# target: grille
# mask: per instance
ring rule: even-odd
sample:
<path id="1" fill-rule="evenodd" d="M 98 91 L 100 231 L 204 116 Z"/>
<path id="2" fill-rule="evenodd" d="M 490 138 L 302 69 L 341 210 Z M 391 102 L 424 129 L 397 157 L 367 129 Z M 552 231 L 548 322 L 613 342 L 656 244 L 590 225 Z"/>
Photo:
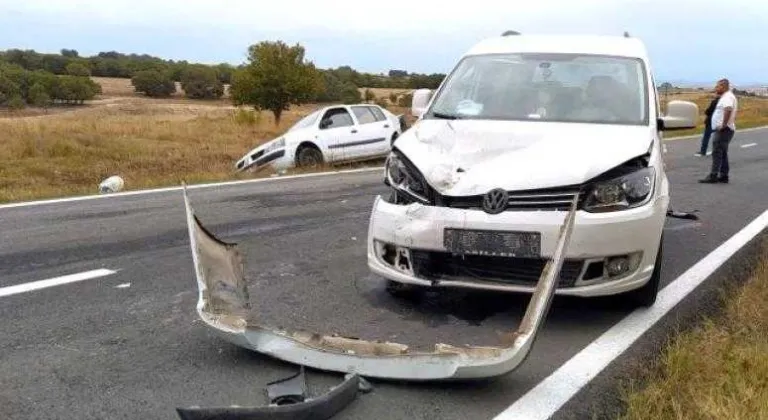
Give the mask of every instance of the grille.
<path id="1" fill-rule="evenodd" d="M 582 191 L 578 185 L 573 187 L 544 189 L 523 191 L 517 191 L 509 192 L 509 198 L 506 209 L 508 211 L 529 211 L 533 210 L 564 211 L 569 210 L 571 201 L 575 195 Z M 441 196 L 438 205 L 445 207 L 475 210 L 482 210 L 483 195 L 468 196 L 462 197 Z M 584 203 L 585 195 L 580 195 L 578 203 L 579 207 Z"/>
<path id="2" fill-rule="evenodd" d="M 547 259 L 533 259 L 490 256 L 477 256 L 471 255 L 459 256 L 444 252 L 412 250 L 411 254 L 413 268 L 417 276 L 430 280 L 448 280 L 459 279 L 471 282 L 474 277 L 478 281 L 503 283 L 512 285 L 535 286 L 547 262 Z M 558 287 L 573 287 L 581 272 L 584 262 L 580 260 L 565 260 L 562 266 L 558 283 Z"/>

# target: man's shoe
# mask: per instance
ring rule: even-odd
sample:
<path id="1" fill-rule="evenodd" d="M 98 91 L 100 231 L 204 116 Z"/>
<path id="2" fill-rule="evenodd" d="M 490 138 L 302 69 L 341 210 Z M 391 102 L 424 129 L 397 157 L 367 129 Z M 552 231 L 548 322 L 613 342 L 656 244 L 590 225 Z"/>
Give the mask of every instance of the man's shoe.
<path id="1" fill-rule="evenodd" d="M 723 177 L 721 177 L 717 178 L 717 182 L 720 183 L 729 183 L 729 177 L 727 176 Z"/>
<path id="2" fill-rule="evenodd" d="M 715 177 L 710 175 L 710 176 L 707 177 L 699 180 L 699 183 L 717 183 L 718 181 L 719 180 Z"/>

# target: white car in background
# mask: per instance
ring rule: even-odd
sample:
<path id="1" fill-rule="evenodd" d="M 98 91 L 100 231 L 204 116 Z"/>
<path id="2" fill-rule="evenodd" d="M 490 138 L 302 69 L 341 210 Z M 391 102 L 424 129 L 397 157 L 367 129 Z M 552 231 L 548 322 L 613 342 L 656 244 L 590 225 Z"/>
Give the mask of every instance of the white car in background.
<path id="1" fill-rule="evenodd" d="M 662 115 L 649 57 L 641 40 L 625 37 L 574 36 L 531 36 L 514 34 L 484 40 L 465 54 L 435 93 L 423 90 L 414 92 L 412 113 L 420 118 L 397 140 L 386 162 L 385 177 L 391 193 L 375 199 L 370 220 L 368 243 L 368 264 L 372 271 L 389 280 L 388 290 L 399 295 L 434 287 L 460 287 L 513 292 L 532 292 L 548 259 L 553 257 L 559 234 L 574 198 L 579 197 L 572 232 L 555 294 L 588 297 L 622 294 L 632 305 L 649 306 L 655 302 L 661 275 L 663 230 L 669 202 L 669 185 L 662 158 L 662 131 L 695 127 L 699 109 L 692 102 L 670 101 L 667 115 Z"/>
<path id="2" fill-rule="evenodd" d="M 296 167 L 312 167 L 325 163 L 331 164 L 385 157 L 391 150 L 391 145 L 402 133 L 401 118 L 376 104 L 357 104 L 353 105 L 334 105 L 321 108 L 302 118 L 282 135 L 251 150 L 236 162 L 236 171 L 259 170 L 269 166 L 276 170 L 281 170 Z"/>

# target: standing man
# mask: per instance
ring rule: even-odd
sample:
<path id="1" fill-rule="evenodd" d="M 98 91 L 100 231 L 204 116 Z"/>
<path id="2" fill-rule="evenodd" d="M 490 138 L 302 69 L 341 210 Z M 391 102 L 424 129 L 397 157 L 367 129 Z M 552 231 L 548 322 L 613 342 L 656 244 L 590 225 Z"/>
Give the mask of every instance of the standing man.
<path id="1" fill-rule="evenodd" d="M 708 148 L 709 142 L 712 132 L 712 118 L 714 111 L 719 99 L 719 95 L 716 95 L 712 100 L 709 105 L 705 111 L 705 119 L 704 132 L 701 141 L 700 151 L 697 153 L 695 153 L 695 156 L 705 156 Z"/>
<path id="2" fill-rule="evenodd" d="M 705 178 L 700 180 L 701 183 L 729 183 L 729 175 L 728 147 L 735 133 L 735 120 L 738 106 L 736 97 L 731 90 L 729 80 L 725 78 L 718 81 L 715 88 L 716 93 L 720 95 L 712 117 L 712 121 L 711 126 L 713 131 L 712 136 L 712 163 L 709 175 Z"/>

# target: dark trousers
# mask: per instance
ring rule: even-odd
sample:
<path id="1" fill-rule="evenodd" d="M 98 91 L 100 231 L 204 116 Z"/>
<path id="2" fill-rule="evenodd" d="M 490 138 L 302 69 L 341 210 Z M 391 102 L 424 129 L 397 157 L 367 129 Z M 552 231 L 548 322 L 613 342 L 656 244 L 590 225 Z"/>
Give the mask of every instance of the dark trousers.
<path id="1" fill-rule="evenodd" d="M 705 126 L 703 135 L 701 140 L 700 153 L 702 155 L 706 155 L 706 153 L 711 135 L 713 131 L 712 131 L 711 127 L 710 122 L 707 122 Z"/>
<path id="2" fill-rule="evenodd" d="M 720 131 L 714 131 L 712 134 L 712 145 L 713 149 L 712 154 L 712 164 L 710 174 L 711 177 L 718 177 L 727 178 L 729 174 L 728 149 L 730 142 L 733 137 L 735 132 L 728 128 L 726 128 Z"/>

